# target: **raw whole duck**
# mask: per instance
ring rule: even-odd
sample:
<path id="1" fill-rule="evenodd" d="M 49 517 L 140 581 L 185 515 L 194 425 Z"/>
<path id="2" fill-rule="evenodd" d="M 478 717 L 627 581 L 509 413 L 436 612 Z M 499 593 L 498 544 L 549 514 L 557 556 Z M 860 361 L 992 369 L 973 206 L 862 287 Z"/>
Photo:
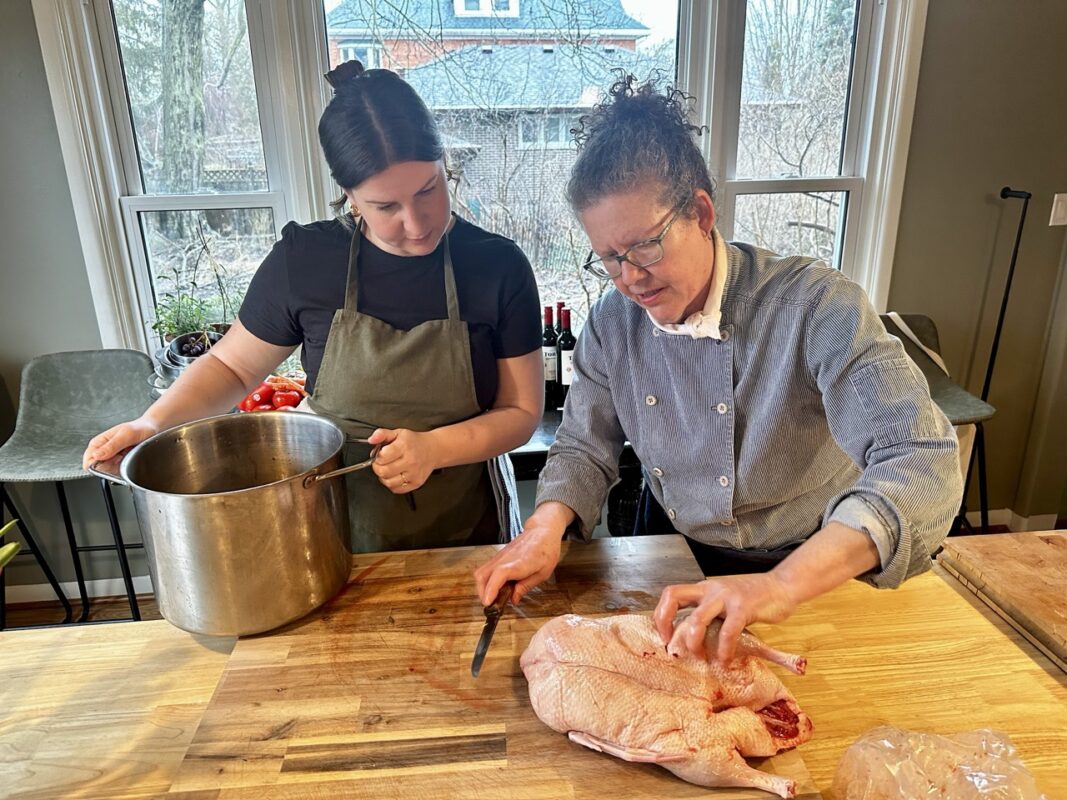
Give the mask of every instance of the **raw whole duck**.
<path id="1" fill-rule="evenodd" d="M 739 640 L 737 654 L 728 668 L 716 660 L 705 661 L 690 653 L 680 642 L 663 646 L 650 616 L 624 615 L 593 619 L 567 614 L 550 620 L 536 633 L 519 661 L 528 682 L 533 710 L 545 724 L 580 744 L 627 760 L 659 764 L 689 782 L 706 786 L 756 787 L 788 799 L 795 796 L 795 781 L 756 770 L 745 762 L 744 757 L 766 757 L 801 744 L 811 738 L 812 722 L 762 658 L 803 675 L 806 659 L 772 649 L 746 631 Z M 720 621 L 715 621 L 705 641 L 707 652 L 714 653 Z"/>

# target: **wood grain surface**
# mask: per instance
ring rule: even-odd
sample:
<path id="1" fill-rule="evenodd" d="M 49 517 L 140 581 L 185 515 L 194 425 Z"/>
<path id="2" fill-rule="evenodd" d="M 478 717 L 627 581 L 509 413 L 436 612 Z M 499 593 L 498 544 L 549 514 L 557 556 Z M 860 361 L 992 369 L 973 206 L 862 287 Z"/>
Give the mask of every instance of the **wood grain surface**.
<path id="1" fill-rule="evenodd" d="M 235 643 L 235 639 L 195 636 L 159 620 L 139 623 L 77 626 L 0 632 L 0 797 L 24 800 L 57 800 L 62 797 L 107 800 L 165 794 L 170 786 Z"/>
<path id="2" fill-rule="evenodd" d="M 488 556 L 488 548 L 358 556 L 347 590 L 317 613 L 273 634 L 238 640 L 192 636 L 160 622 L 0 632 L 0 798 L 79 798 L 213 800 L 276 798 L 555 798 L 770 798 L 764 793 L 739 794 L 691 786 L 654 766 L 630 764 L 584 749 L 546 728 L 532 714 L 517 658 L 542 620 L 561 613 L 601 614 L 652 609 L 663 584 L 697 579 L 696 567 L 679 537 L 641 537 L 573 545 L 553 583 L 505 613 L 478 680 L 469 677 L 469 664 L 482 622 L 469 571 Z M 810 669 L 803 678 L 775 669 L 815 722 L 814 740 L 761 766 L 800 778 L 806 798 L 831 797 L 832 776 L 842 753 L 859 735 L 880 723 L 943 734 L 989 726 L 1009 735 L 1050 800 L 1067 797 L 1067 676 L 950 576 L 930 573 L 916 577 L 899 590 L 879 591 L 854 581 L 808 604 L 783 624 L 755 626 L 755 631 L 775 646 L 807 655 Z"/>
<path id="3" fill-rule="evenodd" d="M 507 606 L 477 680 L 470 675 L 471 660 L 484 620 L 470 573 L 488 556 L 487 548 L 358 556 L 347 591 L 314 615 L 273 635 L 239 640 L 173 785 L 172 798 L 469 797 L 593 798 L 609 795 L 637 798 L 708 797 L 708 789 L 687 784 L 658 767 L 626 763 L 579 746 L 543 725 L 533 713 L 518 660 L 532 635 L 548 618 L 567 613 L 594 615 L 653 610 L 663 585 L 702 579 L 687 546 L 677 537 L 603 540 L 570 547 L 552 583 L 532 592 L 518 610 Z M 799 754 L 793 753 L 766 760 L 762 768 L 797 779 L 801 797 L 818 798 Z M 721 800 L 764 799 L 769 795 L 756 790 L 731 789 L 716 793 Z"/>
<path id="4" fill-rule="evenodd" d="M 938 557 L 940 564 L 1015 627 L 1063 670 L 1067 672 L 1067 532 L 1028 532 L 985 536 L 954 537 L 946 541 L 944 549 Z"/>

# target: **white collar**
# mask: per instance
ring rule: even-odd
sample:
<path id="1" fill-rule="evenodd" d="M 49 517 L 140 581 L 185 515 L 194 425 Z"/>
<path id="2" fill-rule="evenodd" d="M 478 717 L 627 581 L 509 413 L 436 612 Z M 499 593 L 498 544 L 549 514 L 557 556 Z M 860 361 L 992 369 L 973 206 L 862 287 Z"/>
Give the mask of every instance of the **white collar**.
<path id="1" fill-rule="evenodd" d="M 713 272 L 711 285 L 703 310 L 690 314 L 683 323 L 660 325 L 649 313 L 649 318 L 655 327 L 664 332 L 673 335 L 688 335 L 694 338 L 720 338 L 721 307 L 728 270 L 728 259 L 725 241 L 714 227 L 711 232 L 714 254 Z"/>

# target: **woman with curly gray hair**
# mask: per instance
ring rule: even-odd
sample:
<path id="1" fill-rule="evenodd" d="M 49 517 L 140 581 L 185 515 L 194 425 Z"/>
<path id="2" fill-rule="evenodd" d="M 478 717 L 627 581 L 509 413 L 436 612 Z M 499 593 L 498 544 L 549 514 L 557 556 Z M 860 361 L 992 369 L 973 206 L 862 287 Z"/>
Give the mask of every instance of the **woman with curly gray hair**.
<path id="1" fill-rule="evenodd" d="M 725 242 L 716 230 L 713 186 L 695 138 L 702 131 L 690 122 L 686 95 L 625 77 L 613 86 L 608 100 L 583 119 L 567 195 L 593 246 L 583 268 L 615 284 L 591 312 L 574 354 L 574 378 L 559 431 L 539 481 L 536 509 L 520 536 L 474 573 L 483 602 L 488 604 L 505 581 L 516 581 L 515 600 L 548 577 L 558 562 L 565 531 L 588 539 L 614 480 L 622 447 L 630 441 L 643 466 L 645 485 L 635 533 L 683 533 L 709 580 L 665 588 L 654 618 L 665 642 L 677 636 L 701 656 L 707 627 L 723 617 L 717 656 L 729 662 L 739 633 L 749 623 L 782 621 L 799 605 L 857 576 L 878 587 L 894 587 L 926 568 L 951 523 L 963 492 L 954 431 L 898 340 L 888 335 L 860 287 L 813 258 L 777 254 L 746 244 Z M 675 613 L 688 605 L 696 610 L 675 628 Z"/>

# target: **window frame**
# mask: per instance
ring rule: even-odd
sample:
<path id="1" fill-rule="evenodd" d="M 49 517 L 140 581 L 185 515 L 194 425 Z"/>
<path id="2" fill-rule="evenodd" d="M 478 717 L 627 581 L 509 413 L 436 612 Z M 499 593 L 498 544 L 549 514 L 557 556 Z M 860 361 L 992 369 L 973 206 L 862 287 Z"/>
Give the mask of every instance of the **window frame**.
<path id="1" fill-rule="evenodd" d="M 150 331 L 156 306 L 139 216 L 143 211 L 260 208 L 272 208 L 276 236 L 290 218 L 311 220 L 329 205 L 323 189 L 328 183 L 328 172 L 320 155 L 304 146 L 316 129 L 318 116 L 325 103 L 324 89 L 311 78 L 307 62 L 302 70 L 294 53 L 308 52 L 319 62 L 326 54 L 314 52 L 315 13 L 299 13 L 283 0 L 244 1 L 268 185 L 265 192 L 158 195 L 144 195 L 133 126 L 128 110 L 115 25 L 108 0 L 72 4 L 63 0 L 33 0 L 33 10 L 39 33 L 49 87 L 101 340 L 105 347 L 128 347 L 152 353 L 158 340 Z"/>
<path id="2" fill-rule="evenodd" d="M 879 311 L 885 308 L 899 216 L 928 0 L 863 0 L 870 20 L 863 75 L 854 77 L 850 109 L 860 103 L 862 123 L 847 132 L 856 174 L 827 179 L 781 179 L 770 183 L 733 181 L 729 140 L 722 134 L 729 120 L 739 118 L 740 80 L 730 84 L 731 64 L 739 70 L 743 40 L 743 7 L 732 0 L 679 0 L 678 85 L 696 98 L 697 118 L 712 130 L 701 142 L 719 188 L 720 225 L 729 233 L 731 197 L 803 180 L 806 189 L 850 191 L 849 222 L 842 258 L 846 273 L 862 285 Z M 81 244 L 102 342 L 105 347 L 131 347 L 151 352 L 144 310 L 145 265 L 137 262 L 145 250 L 129 245 L 128 228 L 139 210 L 158 210 L 129 187 L 139 188 L 140 175 L 123 93 L 110 94 L 107 75 L 116 73 L 118 41 L 100 20 L 110 21 L 110 4 L 102 0 L 31 0 Z M 336 192 L 317 143 L 317 120 L 329 97 L 322 75 L 329 65 L 322 3 L 290 3 L 285 0 L 245 0 L 270 192 L 251 198 L 228 194 L 235 207 L 275 207 L 276 233 L 290 219 L 309 221 L 326 216 Z M 188 197 L 188 208 L 204 208 L 213 194 Z"/>
<path id="3" fill-rule="evenodd" d="M 747 2 L 683 0 L 679 23 L 679 85 L 696 98 L 696 116 L 710 131 L 703 139 L 704 153 L 716 185 L 717 225 L 727 240 L 733 237 L 735 203 L 739 195 L 802 191 L 848 192 L 848 203 L 836 266 L 863 287 L 878 311 L 886 310 L 927 10 L 927 0 L 900 0 L 894 4 L 878 0 L 859 0 L 853 70 L 843 142 L 841 177 L 737 179 L 736 168 Z"/>
<path id="4" fill-rule="evenodd" d="M 479 6 L 477 10 L 466 9 L 466 0 L 453 0 L 453 11 L 457 17 L 508 17 L 513 18 L 519 16 L 519 0 L 505 0 L 508 5 L 507 10 L 499 10 L 494 7 L 496 0 L 477 0 Z"/>
<path id="5" fill-rule="evenodd" d="M 569 132 L 571 127 L 577 124 L 578 112 L 556 111 L 545 111 L 525 112 L 516 116 L 517 141 L 517 148 L 524 150 L 566 150 L 570 148 L 572 143 Z M 556 141 L 548 141 L 547 136 L 547 126 L 550 121 L 558 126 L 561 138 Z M 533 140 L 526 139 L 524 132 L 524 123 L 534 122 L 537 126 L 537 138 Z"/>
<path id="6" fill-rule="evenodd" d="M 342 62 L 356 59 L 360 61 L 366 69 L 380 68 L 382 56 L 381 49 L 372 42 L 359 42 L 353 41 L 338 45 L 338 51 Z M 367 59 L 362 59 L 355 53 L 351 51 L 356 50 L 366 50 L 368 57 Z M 347 58 L 345 52 L 348 51 Z"/>

